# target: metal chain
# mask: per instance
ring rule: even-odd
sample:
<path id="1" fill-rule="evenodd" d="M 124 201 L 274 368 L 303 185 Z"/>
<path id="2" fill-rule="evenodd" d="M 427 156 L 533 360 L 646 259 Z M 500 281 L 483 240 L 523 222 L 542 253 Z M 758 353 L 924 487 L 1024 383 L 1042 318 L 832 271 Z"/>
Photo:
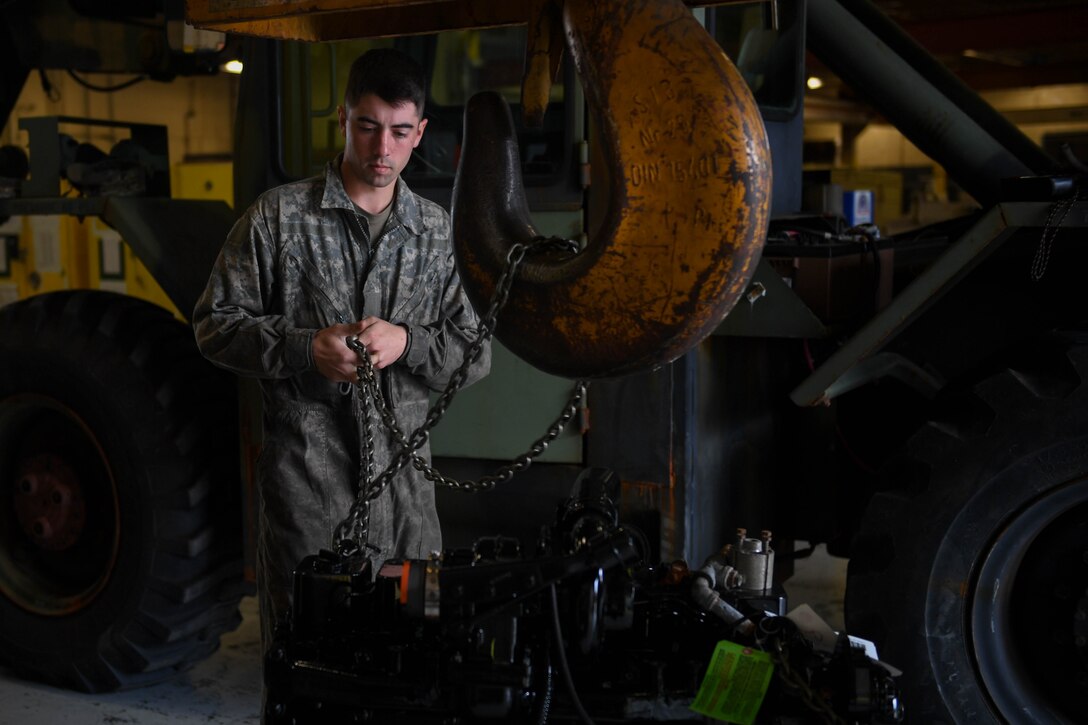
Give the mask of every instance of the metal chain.
<path id="1" fill-rule="evenodd" d="M 514 474 L 530 467 L 532 461 L 543 453 L 549 444 L 555 440 L 574 417 L 585 398 L 588 382 L 579 379 L 575 384 L 569 397 L 562 410 L 543 435 L 535 441 L 527 450 L 493 473 L 483 476 L 478 480 L 463 481 L 446 476 L 432 466 L 421 456 L 412 452 L 409 459 L 415 468 L 423 474 L 426 479 L 437 484 L 467 492 L 477 492 L 492 489 L 498 483 L 505 482 L 512 478 Z M 379 392 L 376 408 L 384 424 L 402 448 L 412 447 L 413 443 L 405 434 L 386 405 Z"/>
<path id="2" fill-rule="evenodd" d="M 774 637 L 771 642 L 772 648 L 767 650 L 775 665 L 775 672 L 787 687 L 799 692 L 805 705 L 820 716 L 823 722 L 833 725 L 849 725 L 846 721 L 836 713 L 829 702 L 813 689 L 802 674 L 793 669 L 790 663 L 788 654 L 780 637 Z"/>
<path id="3" fill-rule="evenodd" d="M 1048 265 L 1053 242 L 1067 214 L 1074 204 L 1080 199 L 1082 187 L 1076 184 L 1073 194 L 1066 198 L 1055 202 L 1050 209 L 1030 271 L 1032 280 L 1036 282 L 1040 281 L 1046 273 Z"/>
<path id="4" fill-rule="evenodd" d="M 536 440 L 529 449 L 492 473 L 475 480 L 462 481 L 445 476 L 417 456 L 413 460 L 413 465 L 422 472 L 425 478 L 437 484 L 466 492 L 477 492 L 492 489 L 496 484 L 508 481 L 517 473 L 529 468 L 533 460 L 542 454 L 551 442 L 557 438 L 577 412 L 585 397 L 588 384 L 585 380 L 577 380 L 570 396 L 561 412 L 549 427 L 545 434 Z"/>
<path id="5" fill-rule="evenodd" d="M 374 447 L 375 441 L 374 428 L 370 418 L 369 404 L 373 397 L 372 388 L 362 388 L 362 397 L 359 401 L 359 407 L 358 418 L 363 419 L 363 426 L 360 455 L 362 462 L 362 479 L 359 490 L 364 490 L 370 481 L 374 480 Z M 359 528 L 363 531 L 369 531 L 370 509 L 370 501 L 366 500 L 360 505 L 360 509 L 356 515 L 359 523 Z M 361 545 L 365 544 L 365 538 L 355 542 Z M 374 407 L 384 408 L 384 400 L 381 405 Z M 375 372 L 371 366 L 371 375 Z M 378 385 L 374 385 L 373 389 L 378 389 Z"/>
<path id="6" fill-rule="evenodd" d="M 555 249 L 578 252 L 577 245 L 567 239 L 537 237 L 529 244 L 514 244 L 509 251 L 505 267 L 497 282 L 488 310 L 479 323 L 477 336 L 470 346 L 461 365 L 455 370 L 443 391 L 429 410 L 424 422 L 409 436 L 404 433 L 386 404 L 377 381 L 376 373 L 365 348 L 355 337 L 346 338 L 346 344 L 361 357 L 362 364 L 357 367 L 358 385 L 375 407 L 382 421 L 400 448 L 380 475 L 374 480 L 371 470 L 367 472 L 367 485 L 361 486 L 356 499 L 344 520 L 338 524 L 334 532 L 334 541 L 339 542 L 350 539 L 365 547 L 369 528 L 370 502 L 378 497 L 393 478 L 409 461 L 430 481 L 463 491 L 474 492 L 490 489 L 497 483 L 509 480 L 515 473 L 528 467 L 562 431 L 573 417 L 585 396 L 588 381 L 577 380 L 568 402 L 545 434 L 531 445 L 530 449 L 493 474 L 476 481 L 460 481 L 446 477 L 428 464 L 416 451 L 426 443 L 431 429 L 441 420 L 453 398 L 466 381 L 469 370 L 482 353 L 483 347 L 493 335 L 499 314 L 508 299 L 516 273 L 526 254 Z"/>
<path id="7" fill-rule="evenodd" d="M 360 440 L 361 480 L 359 489 L 363 490 L 374 478 L 374 449 L 375 439 L 374 428 L 370 415 L 370 405 L 377 405 L 377 401 L 373 400 L 373 391 L 378 391 L 380 401 L 380 389 L 375 382 L 374 386 L 361 387 L 362 395 L 358 400 L 357 419 L 363 420 L 363 428 Z M 365 240 L 368 253 L 366 264 L 367 276 L 372 267 L 377 251 L 378 240 L 370 240 L 369 224 L 364 226 L 357 207 L 351 216 L 360 232 L 360 239 Z M 368 499 L 360 507 L 356 517 L 359 523 L 359 528 L 363 531 L 369 531 L 370 503 Z M 358 353 L 360 349 L 369 364 L 369 360 L 364 347 L 354 348 L 350 341 L 354 338 L 348 338 L 348 345 Z M 370 376 L 374 378 L 374 370 L 370 365 Z M 365 539 L 355 543 L 365 545 Z M 357 377 L 361 369 L 357 367 Z"/>

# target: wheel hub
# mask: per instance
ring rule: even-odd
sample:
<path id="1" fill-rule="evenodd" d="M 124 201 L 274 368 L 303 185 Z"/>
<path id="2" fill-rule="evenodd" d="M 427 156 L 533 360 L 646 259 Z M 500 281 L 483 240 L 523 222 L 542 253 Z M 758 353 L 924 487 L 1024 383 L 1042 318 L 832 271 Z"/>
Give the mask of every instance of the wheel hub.
<path id="1" fill-rule="evenodd" d="M 0 399 L 0 595 L 24 610 L 43 616 L 68 616 L 88 606 L 105 587 L 113 572 L 119 549 L 120 534 L 119 503 L 110 467 L 95 434 L 74 410 L 50 396 L 25 393 Z"/>
<path id="2" fill-rule="evenodd" d="M 1079 479 L 1034 502 L 1007 522 L 985 557 L 977 577 L 971 609 L 971 638 L 977 667 L 991 699 L 998 712 L 1011 721 L 1036 722 L 1075 722 L 1088 713 L 1075 688 L 1088 679 L 1086 664 L 1085 589 L 1088 572 L 1088 479 Z"/>
<path id="3" fill-rule="evenodd" d="M 48 551 L 63 551 L 76 543 L 82 534 L 86 520 L 86 508 L 78 479 L 70 466 L 60 458 L 50 455 L 38 455 L 23 462 L 16 477 L 14 488 L 14 510 L 18 521 L 25 534 L 39 547 Z"/>

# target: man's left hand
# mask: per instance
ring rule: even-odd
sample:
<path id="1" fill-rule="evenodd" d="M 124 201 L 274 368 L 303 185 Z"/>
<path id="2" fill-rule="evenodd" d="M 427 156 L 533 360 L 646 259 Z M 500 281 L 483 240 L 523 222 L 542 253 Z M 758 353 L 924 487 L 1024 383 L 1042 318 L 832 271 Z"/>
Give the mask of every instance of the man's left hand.
<path id="1" fill-rule="evenodd" d="M 396 362 L 404 353 L 407 343 L 407 331 L 399 325 L 393 324 L 373 316 L 369 316 L 360 321 L 361 330 L 357 335 L 359 342 L 363 344 L 369 353 L 371 362 L 375 369 L 382 369 Z"/>

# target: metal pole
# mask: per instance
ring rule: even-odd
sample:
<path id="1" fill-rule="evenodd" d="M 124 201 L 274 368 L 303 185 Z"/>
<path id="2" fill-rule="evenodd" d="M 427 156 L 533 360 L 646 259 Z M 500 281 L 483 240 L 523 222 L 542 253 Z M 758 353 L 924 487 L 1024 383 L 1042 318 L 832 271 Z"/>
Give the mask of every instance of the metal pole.
<path id="1" fill-rule="evenodd" d="M 1029 167 L 965 110 L 954 102 L 918 69 L 836 0 L 808 0 L 808 44 L 811 51 L 845 82 L 862 95 L 922 151 L 944 167 L 950 177 L 985 207 L 999 201 L 1000 180 L 1005 177 L 1034 175 L 1037 171 Z"/>

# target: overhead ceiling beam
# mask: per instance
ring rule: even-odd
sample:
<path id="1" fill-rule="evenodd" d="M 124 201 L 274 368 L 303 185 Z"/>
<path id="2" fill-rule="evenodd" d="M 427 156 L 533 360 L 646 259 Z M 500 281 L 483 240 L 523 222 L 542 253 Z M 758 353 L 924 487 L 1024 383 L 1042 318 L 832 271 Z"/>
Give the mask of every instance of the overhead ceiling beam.
<path id="1" fill-rule="evenodd" d="M 1043 8 L 1036 10 L 902 23 L 902 28 L 934 55 L 958 54 L 967 49 L 986 51 L 1051 47 L 1069 44 L 1084 44 L 1085 30 L 1088 26 L 1088 6 L 1082 5 L 1062 8 Z"/>
<path id="2" fill-rule="evenodd" d="M 431 33 L 443 30 L 495 27 L 526 23 L 529 4 L 509 0 L 186 0 L 186 19 L 194 27 L 260 37 L 308 41 L 329 41 Z M 720 5 L 741 2 L 746 0 L 684 0 L 689 7 Z"/>
<path id="3" fill-rule="evenodd" d="M 1002 111 L 1005 116 L 1011 121 L 1018 124 L 1033 124 L 1078 123 L 1082 124 L 1088 122 L 1088 106 L 1081 105 L 1079 106 L 1063 106 L 1044 108 L 1011 109 Z"/>
<path id="4" fill-rule="evenodd" d="M 967 68 L 962 64 L 948 64 L 949 69 L 973 91 L 986 91 L 1010 88 L 1036 87 L 1056 85 L 1088 83 L 1088 63 L 1060 63 L 1018 67 L 993 65 L 988 67 Z M 807 64 L 807 73 L 821 78 L 829 87 L 835 85 L 832 71 L 809 55 Z"/>
<path id="5" fill-rule="evenodd" d="M 1005 88 L 1029 87 L 1078 83 L 1088 83 L 1088 63 L 1059 63 L 1018 67 L 995 65 L 973 68 L 949 66 L 951 70 L 971 88 L 977 91 L 993 90 Z"/>
<path id="6" fill-rule="evenodd" d="M 220 0 L 188 0 L 186 11 L 188 21 L 196 27 L 260 37 L 309 41 L 331 41 L 365 37 L 372 38 L 435 32 L 447 28 L 492 27 L 524 23 L 526 19 L 525 6 L 504 0 L 475 0 L 471 2 L 444 0 L 425 0 L 421 2 L 390 2 L 386 0 L 323 0 L 305 5 L 294 2 L 271 2 L 267 0 L 242 0 L 235 2 Z"/>

